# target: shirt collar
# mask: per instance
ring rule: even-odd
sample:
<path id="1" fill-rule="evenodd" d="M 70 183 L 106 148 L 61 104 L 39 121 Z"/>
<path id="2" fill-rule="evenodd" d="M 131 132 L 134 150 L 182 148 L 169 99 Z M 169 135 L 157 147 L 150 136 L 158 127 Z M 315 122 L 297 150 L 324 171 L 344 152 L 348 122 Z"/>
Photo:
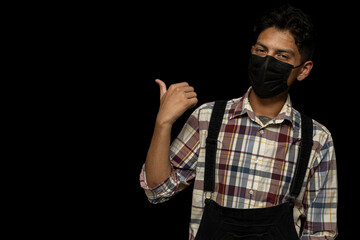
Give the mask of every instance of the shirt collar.
<path id="1" fill-rule="evenodd" d="M 249 95 L 252 88 L 250 87 L 246 93 L 241 97 L 239 101 L 233 103 L 229 111 L 229 118 L 231 119 L 244 115 L 246 112 L 251 119 L 255 119 L 255 115 L 249 101 Z M 288 95 L 286 101 L 277 117 L 276 117 L 272 120 L 274 124 L 278 124 L 283 122 L 285 120 L 289 121 L 293 125 L 295 121 L 295 116 L 293 113 L 292 103 L 291 102 L 290 95 Z"/>

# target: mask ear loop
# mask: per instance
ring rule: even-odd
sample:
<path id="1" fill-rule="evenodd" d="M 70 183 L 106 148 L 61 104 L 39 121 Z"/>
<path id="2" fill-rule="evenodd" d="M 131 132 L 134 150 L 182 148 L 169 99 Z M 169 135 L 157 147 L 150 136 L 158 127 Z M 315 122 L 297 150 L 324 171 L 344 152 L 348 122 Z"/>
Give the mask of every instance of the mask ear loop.
<path id="1" fill-rule="evenodd" d="M 310 58 L 301 64 L 297 66 L 294 66 L 293 69 L 295 69 L 303 65 L 308 61 L 312 58 Z M 298 76 L 297 79 L 300 80 L 303 78 L 300 76 Z"/>
<path id="2" fill-rule="evenodd" d="M 306 60 L 305 62 L 295 67 L 292 68 L 295 69 L 303 65 L 304 63 L 305 65 Z M 298 76 L 297 79 L 300 80 L 303 78 L 300 76 Z"/>
<path id="3" fill-rule="evenodd" d="M 293 69 L 295 69 L 305 64 L 306 60 L 305 62 L 297 66 L 294 66 Z"/>

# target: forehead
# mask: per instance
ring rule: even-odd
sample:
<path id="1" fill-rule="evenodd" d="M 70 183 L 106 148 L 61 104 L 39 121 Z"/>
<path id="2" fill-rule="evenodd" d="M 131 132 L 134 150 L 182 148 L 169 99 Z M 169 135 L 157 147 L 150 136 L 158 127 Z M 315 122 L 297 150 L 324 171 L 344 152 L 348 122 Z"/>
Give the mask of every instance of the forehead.
<path id="1" fill-rule="evenodd" d="M 292 50 L 295 54 L 296 55 L 300 55 L 297 45 L 295 44 L 295 40 L 291 33 L 287 30 L 280 30 L 276 28 L 272 27 L 266 29 L 259 34 L 257 41 L 259 43 L 266 46 L 269 49 L 275 50 L 280 49 L 285 49 Z"/>

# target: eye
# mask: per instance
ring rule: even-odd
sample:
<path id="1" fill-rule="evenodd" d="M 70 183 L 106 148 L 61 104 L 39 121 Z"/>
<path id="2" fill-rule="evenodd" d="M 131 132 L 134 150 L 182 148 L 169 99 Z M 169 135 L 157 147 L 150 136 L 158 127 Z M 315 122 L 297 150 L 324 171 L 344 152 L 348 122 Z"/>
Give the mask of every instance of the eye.
<path id="1" fill-rule="evenodd" d="M 255 50 L 255 54 L 261 56 L 265 56 L 266 54 L 266 53 L 265 49 L 258 47 L 253 50 Z"/>
<path id="2" fill-rule="evenodd" d="M 285 61 L 289 59 L 290 57 L 287 55 L 283 54 L 279 54 L 278 56 L 279 60 L 284 60 Z"/>

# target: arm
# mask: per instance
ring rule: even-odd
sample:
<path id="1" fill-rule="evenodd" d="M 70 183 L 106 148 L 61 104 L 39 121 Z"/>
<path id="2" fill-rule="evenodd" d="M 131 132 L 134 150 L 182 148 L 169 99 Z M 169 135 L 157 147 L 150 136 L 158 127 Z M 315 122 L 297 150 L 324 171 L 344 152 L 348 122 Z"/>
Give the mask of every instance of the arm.
<path id="1" fill-rule="evenodd" d="M 307 209 L 305 210 L 306 219 L 303 234 L 301 240 L 326 239 L 335 239 L 337 232 L 337 206 L 338 198 L 337 191 L 338 193 L 337 173 L 335 152 L 331 136 L 328 136 L 328 139 L 322 147 L 318 154 L 319 164 L 310 170 L 310 179 L 305 194 L 304 202 Z"/>
<path id="2" fill-rule="evenodd" d="M 176 120 L 188 109 L 194 107 L 197 103 L 196 93 L 194 92 L 194 88 L 188 85 L 188 83 L 180 83 L 171 85 L 167 91 L 165 83 L 158 79 L 156 81 L 160 88 L 160 107 L 157 116 L 153 135 L 145 162 L 146 180 L 149 187 L 154 187 L 165 181 L 171 173 L 170 156 L 170 147 L 171 129 Z"/>

